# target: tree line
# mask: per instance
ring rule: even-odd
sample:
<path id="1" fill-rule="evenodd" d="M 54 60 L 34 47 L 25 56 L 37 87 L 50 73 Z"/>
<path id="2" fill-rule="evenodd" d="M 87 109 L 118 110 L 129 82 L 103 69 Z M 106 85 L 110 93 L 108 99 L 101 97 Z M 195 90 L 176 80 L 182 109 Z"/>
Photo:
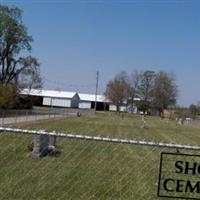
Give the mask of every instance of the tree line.
<path id="1" fill-rule="evenodd" d="M 135 70 L 133 73 L 129 74 L 122 72 L 118 74 L 111 80 L 107 83 L 105 94 L 107 98 L 111 100 L 114 105 L 116 105 L 118 112 L 121 105 L 125 105 L 132 110 L 135 103 L 137 107 L 145 113 L 155 111 L 160 115 L 164 112 L 163 111 L 171 106 L 175 106 L 177 101 L 178 91 L 178 87 L 176 83 L 176 79 L 174 74 L 163 71 L 156 72 L 151 70 L 141 71 Z M 139 98 L 141 101 L 135 101 L 135 98 Z"/>

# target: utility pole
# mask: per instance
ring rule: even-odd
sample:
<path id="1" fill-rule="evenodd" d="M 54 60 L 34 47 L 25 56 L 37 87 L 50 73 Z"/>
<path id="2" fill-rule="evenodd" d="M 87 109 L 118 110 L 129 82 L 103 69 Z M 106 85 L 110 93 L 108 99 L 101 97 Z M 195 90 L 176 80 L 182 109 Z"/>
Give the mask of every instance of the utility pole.
<path id="1" fill-rule="evenodd" d="M 96 77 L 96 84 L 95 97 L 95 104 L 94 111 L 96 114 L 97 103 L 97 99 L 98 85 L 99 77 L 99 73 L 97 70 Z"/>

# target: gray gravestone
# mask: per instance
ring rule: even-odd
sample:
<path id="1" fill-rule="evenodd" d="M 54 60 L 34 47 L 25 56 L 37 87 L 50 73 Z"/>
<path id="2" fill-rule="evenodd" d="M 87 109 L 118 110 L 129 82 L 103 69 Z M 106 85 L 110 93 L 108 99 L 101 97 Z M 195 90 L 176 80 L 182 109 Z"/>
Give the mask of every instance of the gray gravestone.
<path id="1" fill-rule="evenodd" d="M 36 135 L 34 139 L 34 145 L 33 150 L 31 154 L 31 157 L 39 157 L 43 156 L 44 152 L 47 151 L 48 151 L 49 143 L 49 136 L 47 135 Z"/>

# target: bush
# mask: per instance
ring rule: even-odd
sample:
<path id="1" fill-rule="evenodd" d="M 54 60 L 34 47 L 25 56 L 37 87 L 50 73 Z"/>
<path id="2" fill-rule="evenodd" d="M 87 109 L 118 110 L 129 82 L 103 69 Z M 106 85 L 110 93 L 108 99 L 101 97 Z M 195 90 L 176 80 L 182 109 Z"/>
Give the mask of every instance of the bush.
<path id="1" fill-rule="evenodd" d="M 9 84 L 9 85 L 0 84 L 0 108 L 3 109 L 12 109 L 17 107 L 18 101 L 18 97 L 17 93 L 18 95 L 17 88 L 13 85 Z"/>
<path id="2" fill-rule="evenodd" d="M 32 104 L 33 106 L 31 97 L 27 96 L 20 96 L 19 98 L 18 96 L 17 107 L 15 108 L 22 109 L 32 109 Z"/>

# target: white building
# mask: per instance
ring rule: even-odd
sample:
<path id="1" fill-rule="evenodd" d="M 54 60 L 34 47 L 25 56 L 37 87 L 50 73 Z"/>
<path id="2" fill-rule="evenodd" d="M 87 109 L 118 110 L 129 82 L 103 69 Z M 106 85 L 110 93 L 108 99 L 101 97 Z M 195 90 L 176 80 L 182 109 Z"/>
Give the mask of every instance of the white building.
<path id="1" fill-rule="evenodd" d="M 79 101 L 80 99 L 77 93 L 75 92 L 56 91 L 52 90 L 38 90 L 32 89 L 30 90 L 26 89 L 21 92 L 22 95 L 27 95 L 41 97 L 42 99 L 42 105 L 46 106 L 63 107 L 78 108 Z"/>
<path id="2" fill-rule="evenodd" d="M 126 106 L 125 102 L 124 105 L 119 106 L 119 111 L 122 112 L 131 112 L 136 114 L 138 111 L 136 104 L 135 106 L 134 104 L 132 109 L 130 106 Z M 109 111 L 117 111 L 117 106 L 111 103 L 109 105 Z M 134 98 L 134 102 L 137 101 L 141 100 L 138 98 Z"/>
<path id="3" fill-rule="evenodd" d="M 117 107 L 103 95 L 97 95 L 91 94 L 72 92 L 61 91 L 49 90 L 39 90 L 33 89 L 29 90 L 27 89 L 23 89 L 25 90 L 21 91 L 21 95 L 26 95 L 35 97 L 40 98 L 41 105 L 45 106 L 62 107 L 74 108 L 87 109 L 94 109 L 95 107 L 95 101 L 97 110 L 117 111 Z M 119 110 L 123 112 L 130 111 L 130 108 L 128 107 L 124 104 L 119 107 Z M 137 113 L 137 108 L 138 107 L 134 106 L 133 111 L 133 113 Z M 137 101 L 141 99 L 135 98 L 134 101 Z"/>
<path id="4" fill-rule="evenodd" d="M 109 110 L 107 109 L 103 109 L 106 107 L 108 108 L 109 101 L 107 100 L 106 99 L 104 95 L 97 95 L 97 97 L 96 99 L 94 94 L 92 94 L 78 93 L 78 94 L 80 98 L 79 104 L 79 108 L 86 109 L 93 109 L 95 106 L 95 101 L 97 102 L 96 107 L 97 105 L 97 110 Z"/>
<path id="5" fill-rule="evenodd" d="M 117 111 L 117 106 L 113 104 L 110 104 L 109 107 L 109 111 Z M 124 112 L 128 111 L 127 110 L 127 108 L 124 104 L 123 106 L 119 106 L 119 111 Z"/>

